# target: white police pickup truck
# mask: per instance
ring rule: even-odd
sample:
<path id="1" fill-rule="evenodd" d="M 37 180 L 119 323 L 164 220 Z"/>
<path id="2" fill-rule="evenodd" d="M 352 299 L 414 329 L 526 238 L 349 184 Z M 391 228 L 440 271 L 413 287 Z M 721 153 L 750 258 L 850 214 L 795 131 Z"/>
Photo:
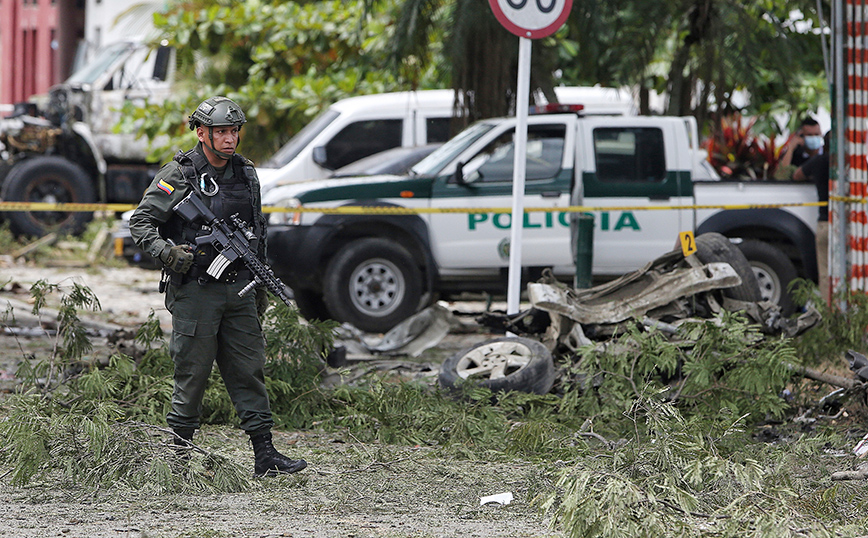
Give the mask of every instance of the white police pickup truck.
<path id="1" fill-rule="evenodd" d="M 467 291 L 506 293 L 511 214 L 470 208 L 509 208 L 511 204 L 515 117 L 476 122 L 412 168 L 409 175 L 319 180 L 280 186 L 265 194 L 264 204 L 288 209 L 270 214 L 269 255 L 274 271 L 292 288 L 302 314 L 310 318 L 330 318 L 351 323 L 364 331 L 383 332 L 436 299 Z M 524 214 L 522 261 L 524 279 L 536 279 L 545 267 L 569 283 L 575 274 L 570 238 L 570 213 L 558 210 L 583 197 L 583 205 L 609 208 L 594 211 L 593 275 L 614 277 L 636 269 L 674 247 L 679 231 L 718 232 L 740 245 L 764 289 L 764 298 L 780 302 L 785 313 L 793 309 L 784 285 L 797 276 L 816 278 L 814 235 L 817 207 L 721 209 L 653 209 L 671 206 L 816 202 L 816 193 L 812 184 L 721 182 L 709 167 L 697 145 L 697 128 L 690 117 L 585 116 L 574 112 L 529 116 L 525 208 L 548 208 Z M 307 211 L 341 206 L 365 206 L 371 210 L 364 214 L 332 214 Z M 385 206 L 425 210 L 416 214 L 395 215 L 376 212 Z"/>

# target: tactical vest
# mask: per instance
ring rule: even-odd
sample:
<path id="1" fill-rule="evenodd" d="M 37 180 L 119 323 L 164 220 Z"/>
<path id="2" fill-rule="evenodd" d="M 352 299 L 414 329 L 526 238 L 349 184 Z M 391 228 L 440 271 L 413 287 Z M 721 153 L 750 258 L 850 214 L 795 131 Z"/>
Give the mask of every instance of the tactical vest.
<path id="1" fill-rule="evenodd" d="M 250 244 L 253 251 L 258 251 L 258 244 L 262 237 L 264 225 L 254 212 L 254 172 L 252 164 L 239 154 L 233 154 L 231 162 L 233 177 L 227 180 L 223 178 L 211 178 L 209 172 L 211 168 L 205 157 L 194 148 L 186 152 L 179 151 L 173 159 L 178 162 L 181 175 L 193 190 L 217 217 L 232 226 L 230 216 L 237 214 L 254 233 L 257 239 Z M 195 244 L 196 237 L 209 234 L 207 227 L 191 224 L 174 215 L 166 224 L 163 236 L 171 239 L 177 244 Z M 189 279 L 205 277 L 205 271 L 217 255 L 217 251 L 210 245 L 203 245 L 195 249 L 193 267 L 185 275 L 175 274 L 170 275 L 173 284 L 178 285 Z M 227 274 L 243 269 L 243 265 L 237 260 L 226 270 Z"/>

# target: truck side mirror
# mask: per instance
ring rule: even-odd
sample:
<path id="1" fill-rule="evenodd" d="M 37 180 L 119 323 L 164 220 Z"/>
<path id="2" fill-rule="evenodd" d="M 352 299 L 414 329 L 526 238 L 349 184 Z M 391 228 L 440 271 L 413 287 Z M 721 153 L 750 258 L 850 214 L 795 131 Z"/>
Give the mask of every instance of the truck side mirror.
<path id="1" fill-rule="evenodd" d="M 464 163 L 459 161 L 456 165 L 455 171 L 453 175 L 453 182 L 459 185 L 466 185 L 466 183 L 463 172 Z"/>
<path id="2" fill-rule="evenodd" d="M 170 70 L 170 61 L 172 57 L 172 48 L 167 46 L 162 46 L 157 49 L 154 68 L 153 79 L 161 81 L 167 81 Z"/>
<path id="3" fill-rule="evenodd" d="M 315 146 L 312 151 L 312 158 L 315 163 L 320 166 L 327 169 L 332 169 L 328 164 L 327 154 L 327 150 L 325 146 Z"/>

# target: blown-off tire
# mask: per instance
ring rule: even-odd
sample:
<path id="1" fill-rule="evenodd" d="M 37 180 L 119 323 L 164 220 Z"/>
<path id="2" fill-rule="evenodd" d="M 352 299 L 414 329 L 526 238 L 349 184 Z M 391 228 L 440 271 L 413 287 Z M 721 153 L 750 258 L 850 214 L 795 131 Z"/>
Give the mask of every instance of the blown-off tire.
<path id="1" fill-rule="evenodd" d="M 722 293 L 726 296 L 739 301 L 756 302 L 762 299 L 758 283 L 753 269 L 742 251 L 727 238 L 719 233 L 706 233 L 696 237 L 697 256 L 701 262 L 705 264 L 717 262 L 725 262 L 730 264 L 743 281 L 739 286 L 723 289 Z"/>
<path id="2" fill-rule="evenodd" d="M 471 382 L 494 391 L 519 391 L 538 394 L 547 394 L 554 384 L 555 372 L 552 356 L 548 349 L 538 341 L 520 337 L 502 337 L 483 342 L 461 351 L 449 358 L 442 364 L 438 379 L 442 388 L 453 389 L 464 383 Z"/>

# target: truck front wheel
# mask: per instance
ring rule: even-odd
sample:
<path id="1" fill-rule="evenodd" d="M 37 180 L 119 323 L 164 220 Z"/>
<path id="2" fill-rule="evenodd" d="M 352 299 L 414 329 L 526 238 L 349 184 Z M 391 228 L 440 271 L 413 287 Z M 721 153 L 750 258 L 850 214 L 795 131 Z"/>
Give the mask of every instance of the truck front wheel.
<path id="1" fill-rule="evenodd" d="M 54 156 L 43 156 L 30 158 L 20 162 L 13 167 L 7 176 L 2 192 L 2 200 L 9 202 L 76 203 L 96 203 L 96 195 L 93 183 L 85 170 L 79 166 L 63 158 Z M 11 231 L 17 235 L 34 236 L 42 236 L 50 232 L 68 232 L 76 234 L 81 232 L 93 217 L 92 212 L 44 211 L 9 212 L 8 217 Z"/>
<path id="2" fill-rule="evenodd" d="M 323 284 L 325 305 L 336 320 L 349 323 L 366 332 L 385 332 L 416 312 L 420 304 L 423 288 L 421 271 L 412 256 L 404 247 L 390 240 L 379 238 L 368 238 L 350 242 L 337 253 L 327 267 Z"/>
<path id="3" fill-rule="evenodd" d="M 795 305 L 787 287 L 790 282 L 797 277 L 797 270 L 787 255 L 775 246 L 758 240 L 745 240 L 738 246 L 747 259 L 753 270 L 759 284 L 762 300 L 770 301 L 779 305 L 782 316 L 791 316 L 795 311 Z"/>

